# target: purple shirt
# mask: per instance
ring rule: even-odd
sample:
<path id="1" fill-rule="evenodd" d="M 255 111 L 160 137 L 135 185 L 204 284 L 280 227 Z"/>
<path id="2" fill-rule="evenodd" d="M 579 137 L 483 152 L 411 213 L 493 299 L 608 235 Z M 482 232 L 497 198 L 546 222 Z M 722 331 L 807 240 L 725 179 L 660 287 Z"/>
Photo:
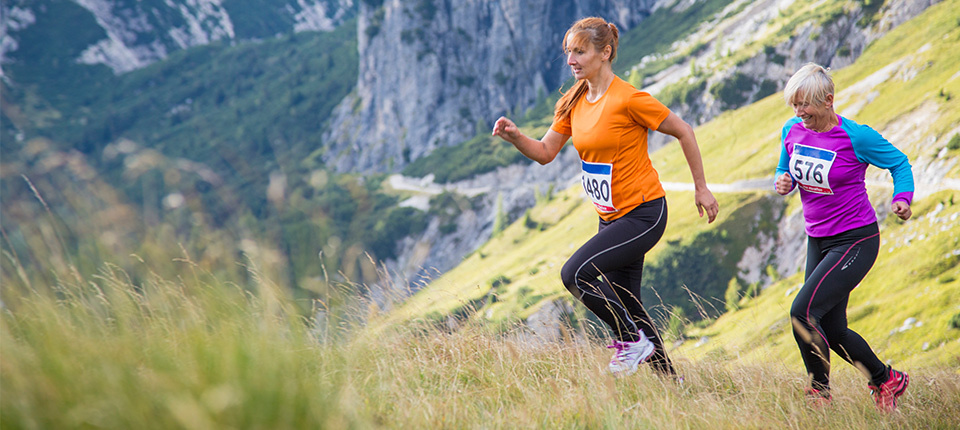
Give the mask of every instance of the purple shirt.
<path id="1" fill-rule="evenodd" d="M 909 205 L 912 201 L 914 188 L 913 176 L 908 158 L 900 151 L 873 129 L 837 115 L 839 124 L 826 132 L 820 133 L 806 129 L 799 118 L 793 118 L 786 122 L 782 129 L 782 148 L 780 160 L 776 172 L 776 176 L 789 172 L 800 192 L 807 234 L 812 237 L 827 237 L 877 222 L 876 214 L 868 198 L 865 183 L 865 174 L 868 164 L 889 170 L 893 176 L 894 186 L 893 201 L 902 200 Z"/>

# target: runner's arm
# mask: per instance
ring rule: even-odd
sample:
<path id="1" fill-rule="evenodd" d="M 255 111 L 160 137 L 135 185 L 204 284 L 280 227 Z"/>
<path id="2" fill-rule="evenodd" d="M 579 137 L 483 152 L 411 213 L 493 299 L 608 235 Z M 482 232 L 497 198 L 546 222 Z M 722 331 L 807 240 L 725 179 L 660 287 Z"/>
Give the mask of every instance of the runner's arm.
<path id="1" fill-rule="evenodd" d="M 785 146 L 781 145 L 781 153 L 778 165 L 775 172 L 775 180 L 774 187 L 777 192 L 782 195 L 788 194 L 795 188 L 796 183 L 789 171 L 789 154 L 788 154 Z"/>
<path id="2" fill-rule="evenodd" d="M 702 159 L 694 132 L 691 126 L 675 114 L 671 112 L 660 124 L 657 131 L 670 135 L 678 139 L 688 164 L 694 181 L 696 204 L 701 217 L 706 209 L 709 222 L 713 222 L 719 211 L 719 206 L 716 200 L 708 188 L 706 183 Z"/>
<path id="3" fill-rule="evenodd" d="M 894 184 L 893 200 L 891 204 L 892 211 L 903 220 L 908 220 L 912 215 L 911 205 L 913 198 L 915 184 L 912 172 L 912 167 L 907 156 L 877 132 L 868 126 L 862 125 L 853 129 L 851 136 L 851 143 L 858 160 L 872 164 L 880 168 L 886 169 L 891 173 Z"/>
<path id="4" fill-rule="evenodd" d="M 550 128 L 541 140 L 533 139 L 523 134 L 512 121 L 504 117 L 500 117 L 496 122 L 493 128 L 492 135 L 499 136 L 504 140 L 511 143 L 526 157 L 543 165 L 553 161 L 570 136 L 559 133 Z"/>
<path id="5" fill-rule="evenodd" d="M 915 184 L 910 163 L 908 157 L 891 143 L 870 127 L 862 125 L 851 132 L 851 144 L 857 157 L 861 161 L 889 171 L 892 176 L 894 184 L 893 201 L 903 201 L 908 206 L 912 203 Z"/>

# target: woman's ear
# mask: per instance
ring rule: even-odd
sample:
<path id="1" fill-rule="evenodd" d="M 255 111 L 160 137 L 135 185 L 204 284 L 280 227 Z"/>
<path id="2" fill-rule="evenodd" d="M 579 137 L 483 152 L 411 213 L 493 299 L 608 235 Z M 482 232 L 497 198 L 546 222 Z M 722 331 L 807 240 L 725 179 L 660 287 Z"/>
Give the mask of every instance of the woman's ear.
<path id="1" fill-rule="evenodd" d="M 605 61 L 609 61 L 612 53 L 612 46 L 607 44 L 604 48 L 603 53 L 603 58 Z"/>

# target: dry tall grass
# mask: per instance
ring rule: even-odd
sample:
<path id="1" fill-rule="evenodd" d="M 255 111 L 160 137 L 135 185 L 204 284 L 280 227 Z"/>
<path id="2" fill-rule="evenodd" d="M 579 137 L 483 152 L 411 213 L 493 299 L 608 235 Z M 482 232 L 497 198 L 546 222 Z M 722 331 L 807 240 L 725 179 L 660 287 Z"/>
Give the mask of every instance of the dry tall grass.
<path id="1" fill-rule="evenodd" d="M 604 372 L 609 353 L 600 342 L 572 334 L 560 342 L 545 342 L 528 336 L 519 325 L 496 334 L 468 322 L 457 330 L 419 323 L 392 326 L 373 338 L 354 329 L 321 328 L 330 321 L 302 317 L 285 294 L 251 269 L 258 286 L 253 292 L 218 282 L 189 267 L 177 281 L 154 277 L 135 284 L 121 271 L 108 266 L 95 279 L 64 279 L 54 288 L 35 288 L 6 296 L 6 307 L 0 320 L 0 427 L 7 429 L 84 428 L 177 428 L 200 429 L 233 428 L 914 428 L 956 428 L 960 421 L 960 380 L 952 368 L 916 372 L 898 413 L 882 413 L 874 409 L 864 383 L 850 373 L 837 375 L 833 404 L 826 408 L 810 408 L 800 393 L 805 381 L 797 370 L 772 363 L 756 365 L 710 360 L 691 362 L 675 357 L 686 380 L 681 384 L 661 379 L 645 368 L 633 376 L 616 379 Z"/>

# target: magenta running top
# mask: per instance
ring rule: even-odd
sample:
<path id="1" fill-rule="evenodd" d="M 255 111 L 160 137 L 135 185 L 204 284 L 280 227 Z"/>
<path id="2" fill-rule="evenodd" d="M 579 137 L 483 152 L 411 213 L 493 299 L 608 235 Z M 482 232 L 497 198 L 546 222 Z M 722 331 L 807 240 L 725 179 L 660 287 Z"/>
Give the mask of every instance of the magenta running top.
<path id="1" fill-rule="evenodd" d="M 782 127 L 782 150 L 776 173 L 777 177 L 788 172 L 792 175 L 794 188 L 799 186 L 807 235 L 814 237 L 831 236 L 876 222 L 877 216 L 868 198 L 865 183 L 865 174 L 868 164 L 891 171 L 894 184 L 893 201 L 902 200 L 908 204 L 912 203 L 914 184 L 911 166 L 907 157 L 872 128 L 837 115 L 839 124 L 826 132 L 818 133 L 805 128 L 798 117 L 792 118 Z"/>

